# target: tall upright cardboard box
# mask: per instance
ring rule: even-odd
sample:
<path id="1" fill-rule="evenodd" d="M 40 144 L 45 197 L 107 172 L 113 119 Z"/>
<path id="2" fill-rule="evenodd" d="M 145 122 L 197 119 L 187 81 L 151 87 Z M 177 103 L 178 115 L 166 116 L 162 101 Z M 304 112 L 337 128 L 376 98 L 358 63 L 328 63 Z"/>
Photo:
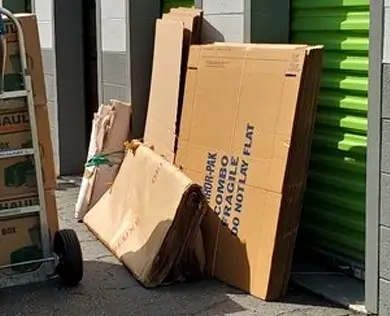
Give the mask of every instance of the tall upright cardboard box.
<path id="1" fill-rule="evenodd" d="M 24 36 L 28 70 L 31 75 L 38 135 L 41 154 L 48 224 L 52 237 L 58 229 L 57 207 L 55 198 L 56 178 L 53 153 L 44 77 L 39 36 L 36 16 L 32 14 L 15 14 L 21 25 Z M 37 202 L 37 190 L 34 163 L 34 158 L 30 157 L 23 157 L 4 159 L 0 161 L 0 213 L 10 208 L 20 208 L 33 201 Z M 2 100 L 0 104 L 0 150 L 11 150 L 20 149 L 32 146 L 32 142 L 27 104 L 25 98 Z M 5 19 L 7 47 L 7 54 L 5 74 L 5 90 L 8 91 L 24 89 L 19 51 L 19 40 L 15 25 L 10 21 Z"/>
<path id="2" fill-rule="evenodd" d="M 275 299 L 283 295 L 288 281 L 294 244 L 299 222 L 303 193 L 305 186 L 321 67 L 322 47 L 311 47 L 300 45 L 211 44 L 191 47 L 176 163 L 188 176 L 202 185 L 210 207 L 202 228 L 206 254 L 206 262 L 209 273 L 217 278 L 265 300 Z"/>

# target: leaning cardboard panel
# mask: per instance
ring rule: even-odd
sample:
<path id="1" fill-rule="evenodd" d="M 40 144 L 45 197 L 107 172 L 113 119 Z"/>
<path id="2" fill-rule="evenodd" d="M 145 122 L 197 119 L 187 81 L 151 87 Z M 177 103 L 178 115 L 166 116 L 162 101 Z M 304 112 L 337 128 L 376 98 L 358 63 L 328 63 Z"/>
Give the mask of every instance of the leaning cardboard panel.
<path id="1" fill-rule="evenodd" d="M 179 170 L 160 156 L 145 146 L 134 143 L 133 151 L 128 152 L 112 187 L 102 198 L 87 214 L 83 220 L 86 224 L 97 236 L 124 264 L 144 286 L 149 287 L 158 286 L 167 280 L 168 274 L 174 279 L 180 277 L 201 274 L 203 270 L 202 260 L 190 254 L 194 253 L 194 241 L 199 230 L 201 221 L 205 212 L 206 203 L 200 186 L 194 183 Z"/>
<path id="2" fill-rule="evenodd" d="M 154 54 L 152 76 L 147 118 L 145 128 L 144 139 L 145 143 L 153 144 L 155 151 L 159 154 L 164 156 L 168 161 L 173 162 L 176 142 L 176 126 L 181 74 L 184 31 L 184 27 L 181 21 L 164 20 L 156 20 L 156 30 Z"/>
<path id="3" fill-rule="evenodd" d="M 313 49 L 303 45 L 267 45 L 215 44 L 214 45 L 192 46 L 188 67 L 187 80 L 176 163 L 191 178 L 202 185 L 213 212 L 208 213 L 202 227 L 209 273 L 227 283 L 242 289 L 262 299 L 276 299 L 284 293 L 289 276 L 291 259 L 298 225 L 310 149 L 310 145 L 321 66 L 322 47 Z M 312 73 L 311 80 L 306 80 L 307 73 Z"/>
<path id="4" fill-rule="evenodd" d="M 94 165 L 86 167 L 77 202 L 75 208 L 75 218 L 81 221 L 90 208 L 92 208 L 96 203 L 110 187 L 114 180 L 124 156 L 124 143 L 131 138 L 130 123 L 132 109 L 131 104 L 112 99 L 108 105 L 101 105 L 98 112 L 94 117 L 88 154 L 88 160 L 97 155 L 104 155 L 108 158 L 109 164 Z"/>

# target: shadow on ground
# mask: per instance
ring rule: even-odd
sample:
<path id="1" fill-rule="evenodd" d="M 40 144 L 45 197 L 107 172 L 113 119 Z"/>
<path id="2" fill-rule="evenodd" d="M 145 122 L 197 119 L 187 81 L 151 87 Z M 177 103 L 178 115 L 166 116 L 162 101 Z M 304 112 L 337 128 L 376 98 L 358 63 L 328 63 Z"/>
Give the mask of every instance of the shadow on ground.
<path id="1" fill-rule="evenodd" d="M 196 283 L 178 284 L 152 290 L 148 290 L 138 285 L 124 268 L 113 257 L 105 256 L 97 260 L 85 261 L 85 274 L 83 282 L 76 288 L 70 289 L 62 287 L 57 280 L 35 285 L 9 289 L 0 291 L 0 315 L 36 315 L 45 316 L 66 315 L 70 316 L 107 315 L 146 315 L 155 316 L 189 315 L 206 316 L 235 315 L 264 315 L 268 316 L 287 315 L 347 315 L 348 311 L 336 309 L 327 308 L 324 314 L 316 312 L 310 313 L 311 309 L 319 310 L 315 306 L 324 306 L 324 301 L 295 291 L 286 297 L 283 303 L 266 303 L 244 294 L 213 280 L 208 280 Z"/>
<path id="2" fill-rule="evenodd" d="M 287 296 L 280 302 L 266 303 L 214 280 L 207 280 L 195 283 L 177 284 L 152 290 L 147 290 L 139 285 L 122 265 L 86 228 L 83 224 L 78 224 L 74 219 L 74 207 L 78 192 L 78 186 L 64 182 L 57 191 L 57 204 L 61 228 L 72 228 L 77 232 L 82 246 L 84 259 L 84 279 L 78 288 L 69 289 L 62 287 L 57 281 L 9 289 L 0 290 L 0 316 L 101 316 L 106 315 L 111 316 L 221 316 L 225 315 L 240 316 L 341 316 L 353 315 L 349 311 L 337 308 L 317 297 L 295 288 L 290 288 Z"/>

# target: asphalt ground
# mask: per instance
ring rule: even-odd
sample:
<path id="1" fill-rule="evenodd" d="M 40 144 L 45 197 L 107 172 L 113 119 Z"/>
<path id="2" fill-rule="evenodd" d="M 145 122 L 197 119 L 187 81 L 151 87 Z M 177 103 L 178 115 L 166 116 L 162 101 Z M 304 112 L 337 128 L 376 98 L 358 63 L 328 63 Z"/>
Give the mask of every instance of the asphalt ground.
<path id="1" fill-rule="evenodd" d="M 77 224 L 73 218 L 74 206 L 78 192 L 78 186 L 65 182 L 60 184 L 57 193 L 58 208 L 61 228 L 73 228 L 77 233 L 81 242 L 84 256 L 84 278 L 81 284 L 73 289 L 64 288 L 56 281 L 8 289 L 0 290 L 0 316 L 11 316 L 27 315 L 32 316 L 54 316 L 58 315 L 75 316 L 98 316 L 102 315 L 139 316 L 145 315 L 156 316 L 177 316 L 181 315 L 202 316 L 220 316 L 224 315 L 245 316 L 344 316 L 355 315 L 350 311 L 336 307 L 324 300 L 299 288 L 291 286 L 286 297 L 280 302 L 266 303 L 225 285 L 215 280 L 209 280 L 196 283 L 172 285 L 153 290 L 147 290 L 140 286 L 120 263 L 86 228 L 83 224 Z"/>

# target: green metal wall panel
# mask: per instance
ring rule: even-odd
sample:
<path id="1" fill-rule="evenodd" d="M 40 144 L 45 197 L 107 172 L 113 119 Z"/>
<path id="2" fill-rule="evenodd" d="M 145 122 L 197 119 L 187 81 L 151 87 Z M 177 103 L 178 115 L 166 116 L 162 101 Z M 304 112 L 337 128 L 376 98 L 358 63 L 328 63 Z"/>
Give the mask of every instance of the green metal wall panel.
<path id="1" fill-rule="evenodd" d="M 305 245 L 338 257 L 342 257 L 360 264 L 364 263 L 365 243 L 365 183 L 367 132 L 368 53 L 369 47 L 369 0 L 292 0 L 291 24 L 291 41 L 295 43 L 323 44 L 325 48 L 324 67 L 318 104 L 318 111 L 306 194 L 304 202 L 299 241 Z"/>

